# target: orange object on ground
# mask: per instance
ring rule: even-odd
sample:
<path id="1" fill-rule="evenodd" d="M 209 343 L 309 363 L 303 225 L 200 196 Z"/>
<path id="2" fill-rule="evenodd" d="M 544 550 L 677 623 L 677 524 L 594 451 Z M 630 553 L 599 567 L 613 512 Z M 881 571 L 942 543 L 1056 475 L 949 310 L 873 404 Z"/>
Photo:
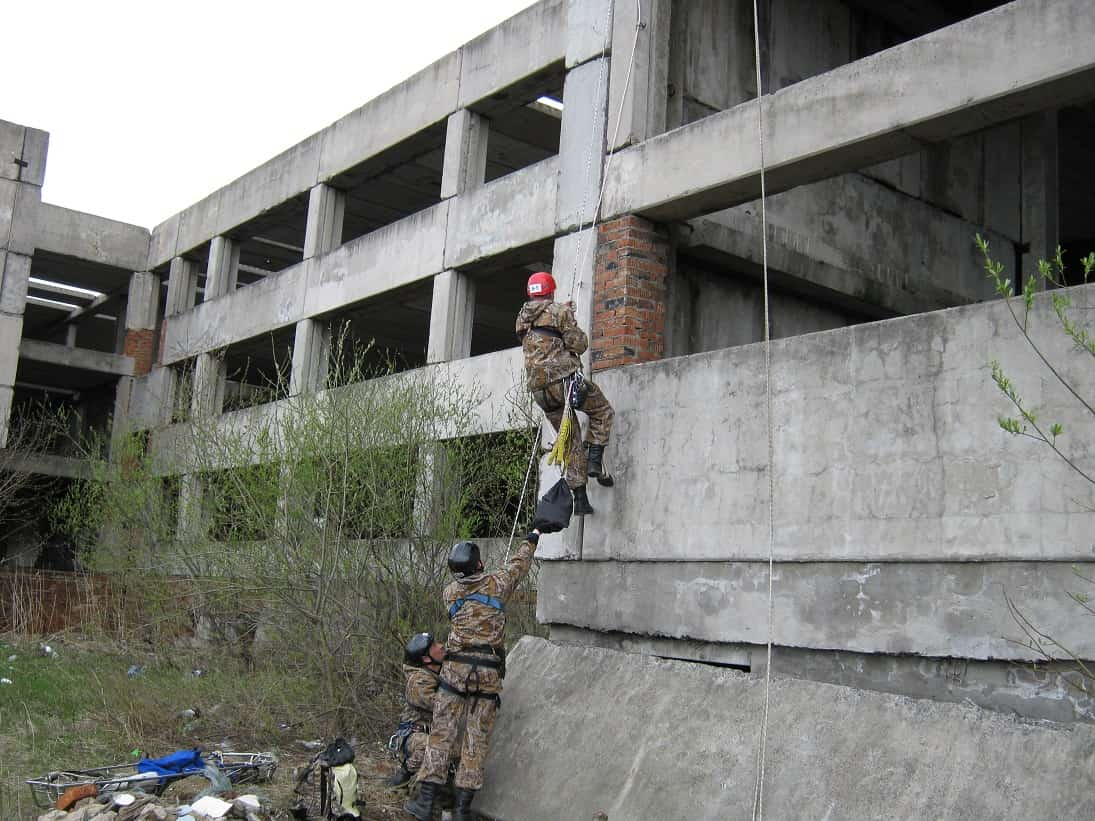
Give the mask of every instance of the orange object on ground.
<path id="1" fill-rule="evenodd" d="M 57 809 L 66 811 L 83 798 L 98 796 L 98 790 L 95 784 L 90 783 L 71 787 L 63 792 L 58 799 L 56 803 Z"/>

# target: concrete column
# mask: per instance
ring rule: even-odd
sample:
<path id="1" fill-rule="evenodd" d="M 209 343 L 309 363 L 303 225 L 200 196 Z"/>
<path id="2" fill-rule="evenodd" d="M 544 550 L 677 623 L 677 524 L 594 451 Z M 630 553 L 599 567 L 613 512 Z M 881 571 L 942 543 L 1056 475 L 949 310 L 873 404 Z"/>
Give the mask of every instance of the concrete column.
<path id="1" fill-rule="evenodd" d="M 569 71 L 564 81 L 563 108 L 560 135 L 559 166 L 556 223 L 557 230 L 561 232 L 592 222 L 601 185 L 605 151 L 605 119 L 608 90 L 608 58 L 598 58 L 583 64 Z"/>
<path id="2" fill-rule="evenodd" d="M 23 319 L 30 268 L 30 256 L 0 249 L 0 339 L 0 447 L 6 446 L 11 408 L 13 397 L 23 325 Z"/>
<path id="3" fill-rule="evenodd" d="M 73 348 L 77 346 L 78 322 L 71 322 L 66 328 L 66 334 L 65 345 L 68 347 Z"/>
<path id="4" fill-rule="evenodd" d="M 176 530 L 176 537 L 181 540 L 199 539 L 205 537 L 206 525 L 203 501 L 204 490 L 203 485 L 199 477 L 191 474 L 180 477 L 178 516 Z"/>
<path id="5" fill-rule="evenodd" d="M 126 304 L 124 353 L 135 360 L 134 375 L 139 376 L 146 374 L 150 371 L 155 355 L 159 305 L 160 280 L 157 276 L 149 272 L 137 272 L 132 275 Z"/>
<path id="6" fill-rule="evenodd" d="M 669 71 L 671 0 L 640 0 L 643 27 L 639 29 L 636 43 L 636 0 L 615 0 L 613 16 L 609 121 L 613 130 L 622 109 L 620 130 L 615 144 L 609 146 L 610 151 L 639 142 L 666 131 L 667 91 Z M 624 88 L 634 43 L 634 60 L 626 93 Z"/>
<path id="7" fill-rule="evenodd" d="M 195 419 L 202 419 L 221 415 L 223 408 L 226 379 L 226 366 L 222 357 L 212 353 L 203 353 L 196 357 L 192 383 L 191 416 Z"/>
<path id="8" fill-rule="evenodd" d="M 455 466 L 442 445 L 438 443 L 427 443 L 419 447 L 419 462 L 413 513 L 414 536 L 421 537 L 430 535 L 436 530 L 445 507 L 447 493 L 456 486 Z"/>
<path id="9" fill-rule="evenodd" d="M 306 259 L 326 253 L 341 245 L 345 204 L 345 193 L 326 184 L 320 183 L 310 190 L 303 255 Z"/>
<path id="10" fill-rule="evenodd" d="M 212 237 L 207 267 L 204 300 L 205 302 L 236 290 L 237 285 L 239 260 L 239 246 L 235 241 L 223 235 Z"/>
<path id="11" fill-rule="evenodd" d="M 290 395 L 316 392 L 326 387 L 329 366 L 330 344 L 330 326 L 328 322 L 317 319 L 304 319 L 296 324 L 290 379 Z"/>
<path id="12" fill-rule="evenodd" d="M 483 184 L 485 180 L 489 124 L 484 118 L 467 109 L 461 109 L 448 116 L 444 156 L 441 195 L 442 199 L 456 196 L 467 190 Z"/>
<path id="13" fill-rule="evenodd" d="M 197 274 L 196 267 L 192 261 L 182 257 L 176 257 L 171 260 L 169 274 L 165 311 L 165 318 L 190 310 L 196 304 Z M 238 268 L 238 252 L 236 258 L 236 264 Z M 221 238 L 217 237 L 214 242 Z"/>
<path id="14" fill-rule="evenodd" d="M 1056 110 L 1028 116 L 1021 121 L 1022 135 L 1022 204 L 1021 211 L 1022 227 L 1022 277 L 1035 276 L 1039 259 L 1052 259 L 1059 241 L 1058 125 Z"/>
<path id="15" fill-rule="evenodd" d="M 450 269 L 439 274 L 434 277 L 427 356 L 428 364 L 470 357 L 475 305 L 475 283 L 468 275 Z"/>

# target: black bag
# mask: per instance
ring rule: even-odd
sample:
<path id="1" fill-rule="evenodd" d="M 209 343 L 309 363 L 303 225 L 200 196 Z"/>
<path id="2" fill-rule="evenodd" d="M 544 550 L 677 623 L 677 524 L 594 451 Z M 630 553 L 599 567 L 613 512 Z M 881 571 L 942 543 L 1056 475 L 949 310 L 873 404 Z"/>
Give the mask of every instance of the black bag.
<path id="1" fill-rule="evenodd" d="M 342 737 L 337 737 L 334 741 L 329 744 L 323 753 L 323 763 L 329 767 L 334 767 L 343 765 L 354 761 L 355 755 L 354 751 L 350 744 Z"/>
<path id="2" fill-rule="evenodd" d="M 573 499 L 570 489 L 563 478 L 556 482 L 538 502 L 532 527 L 542 533 L 558 532 L 569 526 L 573 510 Z"/>

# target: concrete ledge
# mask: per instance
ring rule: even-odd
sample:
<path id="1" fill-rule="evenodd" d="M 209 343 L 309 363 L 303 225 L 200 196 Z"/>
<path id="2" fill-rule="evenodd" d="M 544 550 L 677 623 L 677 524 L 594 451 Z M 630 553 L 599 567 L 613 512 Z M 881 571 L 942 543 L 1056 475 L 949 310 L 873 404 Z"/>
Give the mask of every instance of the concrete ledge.
<path id="1" fill-rule="evenodd" d="M 1095 74 L 1095 56 L 1089 46 L 1095 35 L 1095 19 L 1086 0 L 1019 0 L 765 96 L 765 131 L 766 183 L 769 194 L 917 151 L 926 142 L 936 142 L 1037 111 L 1058 107 L 1090 96 Z M 759 156 L 756 103 L 751 101 L 619 152 L 607 178 L 603 218 L 638 212 L 657 220 L 685 219 L 759 197 Z"/>
<path id="2" fill-rule="evenodd" d="M 763 680 L 733 671 L 589 648 L 564 647 L 526 636 L 510 654 L 503 702 L 488 758 L 486 783 L 476 809 L 500 821 L 552 821 L 590 818 L 603 811 L 611 821 L 647 819 L 750 819 L 764 690 Z M 1095 813 L 1092 767 L 1095 727 L 1022 721 L 963 705 L 944 704 L 778 677 L 772 681 L 763 813 L 771 819 L 1084 818 Z"/>
<path id="3" fill-rule="evenodd" d="M 24 338 L 19 345 L 19 357 L 23 359 L 71 367 L 79 369 L 123 376 L 133 376 L 134 361 L 132 357 L 94 350 L 71 347 L 59 344 Z"/>
<path id="4" fill-rule="evenodd" d="M 21 453 L 0 448 L 0 463 L 7 469 L 18 472 L 38 474 L 62 478 L 81 479 L 89 479 L 94 477 L 94 473 L 92 463 L 84 459 L 47 454 L 35 454 Z"/>
<path id="5" fill-rule="evenodd" d="M 1086 591 L 1088 584 L 1074 577 L 1074 566 L 1090 578 L 1095 572 L 1095 563 L 993 562 L 852 564 L 843 562 L 787 563 L 775 564 L 773 641 L 781 646 L 956 658 L 1032 660 L 1039 657 L 1018 640 L 1025 638 L 1007 610 L 1005 591 L 1031 622 L 1083 658 L 1095 658 L 1095 637 L 1082 609 L 1067 598 L 1066 590 Z M 764 562 L 627 562 L 551 561 L 541 566 L 537 615 L 541 622 L 566 624 L 598 630 L 716 642 L 765 644 L 768 626 L 768 565 Z"/>
<path id="6" fill-rule="evenodd" d="M 46 203 L 35 203 L 31 217 L 25 224 L 32 231 L 31 240 L 36 250 L 49 251 L 78 259 L 105 264 L 129 271 L 144 270 L 149 251 L 150 233 L 147 229 L 114 220 Z"/>

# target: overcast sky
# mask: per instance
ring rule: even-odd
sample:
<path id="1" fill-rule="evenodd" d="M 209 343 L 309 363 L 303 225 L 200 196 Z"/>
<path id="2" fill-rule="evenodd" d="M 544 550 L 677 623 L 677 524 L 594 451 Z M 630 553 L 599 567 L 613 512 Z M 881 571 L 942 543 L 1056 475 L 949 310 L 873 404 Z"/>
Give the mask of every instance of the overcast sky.
<path id="1" fill-rule="evenodd" d="M 0 95 L 0 118 L 51 132 L 43 199 L 63 206 L 141 225 L 149 228 L 321 128 L 532 3 L 528 0 L 296 0 L 196 0 L 167 3 L 155 0 L 41 0 L 5 10 L 3 52 L 10 74 Z"/>

